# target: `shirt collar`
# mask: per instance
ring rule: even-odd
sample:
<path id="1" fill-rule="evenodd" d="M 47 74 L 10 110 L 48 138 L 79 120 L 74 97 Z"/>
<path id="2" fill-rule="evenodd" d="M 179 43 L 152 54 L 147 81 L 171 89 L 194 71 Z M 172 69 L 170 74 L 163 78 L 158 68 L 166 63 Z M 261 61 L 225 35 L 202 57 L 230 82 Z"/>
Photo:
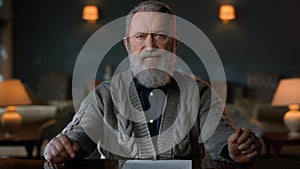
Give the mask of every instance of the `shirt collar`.
<path id="1" fill-rule="evenodd" d="M 169 83 L 165 84 L 167 85 L 156 87 L 158 88 L 148 88 L 142 85 L 137 78 L 134 77 L 133 79 L 135 84 L 135 86 L 137 90 L 139 93 L 144 90 L 151 91 L 155 89 L 159 89 L 162 90 L 167 96 L 167 94 Z"/>

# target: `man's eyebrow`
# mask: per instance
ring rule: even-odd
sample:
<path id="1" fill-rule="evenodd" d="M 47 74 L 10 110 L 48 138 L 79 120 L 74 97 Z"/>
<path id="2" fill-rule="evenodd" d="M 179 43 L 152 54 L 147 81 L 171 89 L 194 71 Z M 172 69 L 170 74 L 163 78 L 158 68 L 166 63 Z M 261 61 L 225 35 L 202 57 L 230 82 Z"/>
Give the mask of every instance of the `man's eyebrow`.
<path id="1" fill-rule="evenodd" d="M 133 35 L 145 34 L 149 34 L 148 33 L 144 32 L 135 32 Z"/>
<path id="2" fill-rule="evenodd" d="M 133 32 L 135 33 L 131 33 L 130 32 L 129 37 L 143 34 L 147 34 L 149 33 L 141 32 Z"/>
<path id="3" fill-rule="evenodd" d="M 168 35 L 168 31 L 171 35 L 171 32 L 169 30 L 163 29 L 165 30 L 158 30 L 151 32 L 135 32 L 130 35 L 132 36 L 144 34 L 150 34 L 148 33 L 155 34 L 161 34 Z"/>
<path id="4" fill-rule="evenodd" d="M 142 35 L 145 35 L 147 33 L 139 32 L 133 32 L 135 33 L 131 33 L 126 37 L 128 38 Z"/>
<path id="5" fill-rule="evenodd" d="M 130 33 L 128 37 L 133 37 L 139 35 L 146 35 L 150 33 L 155 34 L 160 34 L 165 35 L 170 37 L 174 36 L 173 35 L 172 31 L 171 31 L 167 29 L 159 29 L 161 30 L 156 30 L 152 32 L 143 32 L 137 31 L 139 32 L 132 32 L 131 35 Z"/>

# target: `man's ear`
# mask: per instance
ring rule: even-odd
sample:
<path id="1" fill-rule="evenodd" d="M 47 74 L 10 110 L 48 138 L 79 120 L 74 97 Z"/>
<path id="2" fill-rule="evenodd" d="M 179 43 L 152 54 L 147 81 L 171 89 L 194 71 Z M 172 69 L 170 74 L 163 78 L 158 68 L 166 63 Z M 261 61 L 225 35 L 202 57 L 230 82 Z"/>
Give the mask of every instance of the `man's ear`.
<path id="1" fill-rule="evenodd" d="M 173 38 L 173 52 L 176 53 L 177 46 L 178 40 L 175 38 Z"/>
<path id="2" fill-rule="evenodd" d="M 129 46 L 128 41 L 126 37 L 124 37 L 123 40 L 124 45 L 127 51 L 128 53 L 129 51 Z"/>

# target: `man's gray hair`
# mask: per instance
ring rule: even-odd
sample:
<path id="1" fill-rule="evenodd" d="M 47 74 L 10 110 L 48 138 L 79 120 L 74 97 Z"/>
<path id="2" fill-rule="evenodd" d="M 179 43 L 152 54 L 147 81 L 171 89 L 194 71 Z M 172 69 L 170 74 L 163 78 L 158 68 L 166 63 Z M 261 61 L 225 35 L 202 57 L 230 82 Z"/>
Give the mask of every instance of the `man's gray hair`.
<path id="1" fill-rule="evenodd" d="M 143 1 L 134 7 L 128 14 L 126 18 L 126 31 L 125 29 L 126 37 L 130 36 L 129 35 L 129 29 L 131 20 L 134 14 L 138 12 L 158 12 L 165 13 L 173 15 L 175 15 L 175 14 L 171 8 L 166 4 L 161 2 L 155 1 Z M 174 19 L 174 26 L 175 24 L 175 17 Z"/>

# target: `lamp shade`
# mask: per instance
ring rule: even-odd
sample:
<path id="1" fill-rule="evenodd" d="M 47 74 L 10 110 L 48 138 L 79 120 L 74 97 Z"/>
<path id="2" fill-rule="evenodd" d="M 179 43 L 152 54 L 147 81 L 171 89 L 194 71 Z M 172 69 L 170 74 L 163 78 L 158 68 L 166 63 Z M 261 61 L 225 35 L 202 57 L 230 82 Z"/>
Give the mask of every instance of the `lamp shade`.
<path id="1" fill-rule="evenodd" d="M 99 13 L 98 8 L 96 5 L 87 5 L 83 7 L 82 16 L 83 19 L 91 22 L 95 22 L 97 21 L 99 17 Z"/>
<path id="2" fill-rule="evenodd" d="M 230 20 L 234 20 L 236 17 L 235 7 L 233 5 L 227 4 L 223 4 L 225 5 L 221 5 L 219 9 L 219 18 L 225 23 L 229 22 Z"/>
<path id="3" fill-rule="evenodd" d="M 21 105 L 30 104 L 31 104 L 31 100 L 26 91 L 20 80 L 3 80 L 5 81 L 0 81 L 0 106 Z"/>
<path id="4" fill-rule="evenodd" d="M 290 79 L 285 79 L 281 80 L 276 90 L 275 94 L 273 98 L 272 105 L 275 106 L 285 106 L 293 104 L 300 104 L 300 78 L 288 78 Z"/>

